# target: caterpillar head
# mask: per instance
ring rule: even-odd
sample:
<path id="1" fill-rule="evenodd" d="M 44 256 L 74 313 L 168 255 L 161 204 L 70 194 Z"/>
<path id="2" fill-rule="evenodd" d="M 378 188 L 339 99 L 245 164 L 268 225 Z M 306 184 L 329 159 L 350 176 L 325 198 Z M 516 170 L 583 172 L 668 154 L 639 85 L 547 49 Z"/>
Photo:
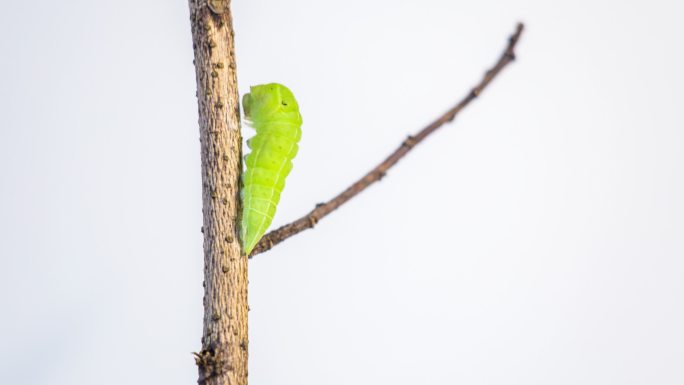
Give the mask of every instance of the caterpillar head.
<path id="1" fill-rule="evenodd" d="M 262 120 L 268 120 L 275 117 L 280 118 L 294 119 L 301 124 L 301 119 L 298 104 L 292 92 L 284 85 L 277 83 L 271 83 L 250 87 L 250 93 L 244 94 L 242 102 L 245 116 L 247 120 L 255 121 Z"/>

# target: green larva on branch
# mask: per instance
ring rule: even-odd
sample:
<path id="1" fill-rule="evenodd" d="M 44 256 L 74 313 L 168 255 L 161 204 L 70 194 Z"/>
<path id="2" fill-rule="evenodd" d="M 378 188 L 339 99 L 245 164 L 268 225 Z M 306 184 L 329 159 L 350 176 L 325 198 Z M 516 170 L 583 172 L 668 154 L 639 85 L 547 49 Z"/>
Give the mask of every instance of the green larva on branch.
<path id="1" fill-rule="evenodd" d="M 256 131 L 256 135 L 248 140 L 247 144 L 252 151 L 245 158 L 246 169 L 242 176 L 243 187 L 241 191 L 242 205 L 242 218 L 240 236 L 245 252 L 248 256 L 271 224 L 287 176 L 292 168 L 292 159 L 296 156 L 300 137 L 302 120 L 297 102 L 289 89 L 278 82 L 250 87 L 250 93 L 245 94 L 242 101 L 245 119 Z"/>

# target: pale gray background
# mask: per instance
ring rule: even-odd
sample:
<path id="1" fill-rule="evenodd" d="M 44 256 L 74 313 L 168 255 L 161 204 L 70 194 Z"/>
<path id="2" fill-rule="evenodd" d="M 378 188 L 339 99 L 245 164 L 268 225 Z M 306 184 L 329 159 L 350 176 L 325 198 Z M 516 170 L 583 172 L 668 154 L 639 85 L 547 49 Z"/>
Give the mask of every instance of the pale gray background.
<path id="1" fill-rule="evenodd" d="M 516 61 L 456 122 L 429 139 L 378 184 L 311 230 L 250 262 L 250 383 L 303 385 L 428 384 L 684 384 L 684 217 L 683 10 L 677 1 L 410 1 L 233 0 L 240 88 L 272 80 L 288 84 L 299 98 L 305 122 L 301 147 L 274 225 L 286 223 L 343 189 L 412 133 L 457 101 L 495 60 L 518 19 L 529 24 Z M 56 1 L 3 1 L 0 28 L 0 384 L 192 384 L 197 380 L 191 352 L 200 349 L 202 280 L 200 169 L 195 87 L 187 4 L 182 0 Z"/>

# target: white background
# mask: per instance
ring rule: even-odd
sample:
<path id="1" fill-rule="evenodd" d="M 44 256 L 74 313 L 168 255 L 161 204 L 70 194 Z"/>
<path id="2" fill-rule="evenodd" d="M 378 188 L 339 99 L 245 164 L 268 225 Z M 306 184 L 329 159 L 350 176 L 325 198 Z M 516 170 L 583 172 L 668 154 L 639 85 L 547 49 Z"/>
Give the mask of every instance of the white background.
<path id="1" fill-rule="evenodd" d="M 305 233 L 250 262 L 250 380 L 252 384 L 304 385 L 427 384 L 684 384 L 684 219 L 683 10 L 680 1 L 410 1 L 233 0 L 240 88 L 275 80 L 291 87 L 299 99 L 305 123 L 301 148 L 273 226 L 289 222 L 340 191 L 390 152 L 405 138 L 458 101 L 496 59 L 518 20 L 528 23 L 515 62 L 457 120 L 420 145 L 379 183 Z M 58 1 L 5 1 L 0 21 L 0 384 L 192 384 L 197 378 L 191 352 L 200 349 L 202 281 L 201 192 L 195 80 L 187 3 L 180 0 Z"/>

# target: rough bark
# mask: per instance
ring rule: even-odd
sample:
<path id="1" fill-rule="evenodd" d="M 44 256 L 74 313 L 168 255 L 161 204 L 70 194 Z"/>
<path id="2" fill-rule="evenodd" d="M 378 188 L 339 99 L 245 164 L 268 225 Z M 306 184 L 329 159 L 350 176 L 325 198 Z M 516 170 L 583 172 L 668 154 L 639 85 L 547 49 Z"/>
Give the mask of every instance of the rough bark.
<path id="1" fill-rule="evenodd" d="M 241 136 L 232 21 L 228 2 L 216 0 L 189 0 L 196 73 L 201 152 L 203 196 L 204 270 L 204 322 L 201 352 L 195 354 L 199 372 L 198 384 L 225 385 L 247 385 L 248 331 L 247 323 L 248 317 L 247 288 L 248 280 L 248 259 L 242 253 L 238 237 L 239 211 L 239 181 L 241 166 Z"/>

